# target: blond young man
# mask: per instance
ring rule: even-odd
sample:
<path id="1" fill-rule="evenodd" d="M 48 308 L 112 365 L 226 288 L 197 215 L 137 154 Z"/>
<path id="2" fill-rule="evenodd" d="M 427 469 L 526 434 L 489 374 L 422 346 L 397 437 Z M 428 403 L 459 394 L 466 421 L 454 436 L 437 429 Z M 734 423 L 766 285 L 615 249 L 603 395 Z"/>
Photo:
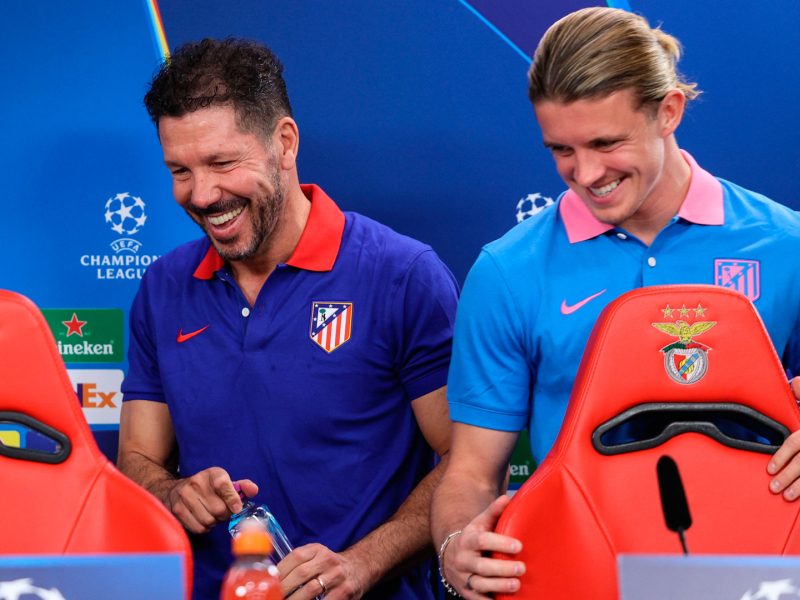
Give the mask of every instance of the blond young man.
<path id="1" fill-rule="evenodd" d="M 484 557 L 487 550 L 515 554 L 521 549 L 520 541 L 491 532 L 509 499 L 501 494 L 510 456 L 519 432 L 527 426 L 536 463 L 542 462 L 558 434 L 580 359 L 592 326 L 605 304 L 626 291 L 647 285 L 701 283 L 735 287 L 753 299 L 780 355 L 789 369 L 800 374 L 800 261 L 786 261 L 800 252 L 800 216 L 779 204 L 708 174 L 677 143 L 675 135 L 687 102 L 700 93 L 678 76 L 679 42 L 636 15 L 616 9 L 590 8 L 573 13 L 554 24 L 539 43 L 529 74 L 529 93 L 544 139 L 569 190 L 550 209 L 522 223 L 501 239 L 485 247 L 467 278 L 458 311 L 448 393 L 453 430 L 450 463 L 434 495 L 432 526 L 445 584 L 470 600 L 486 598 L 493 592 L 514 593 L 526 564 Z M 796 432 L 764 467 L 774 476 L 769 489 L 791 501 L 799 496 L 800 438 Z M 792 381 L 797 396 L 800 382 Z"/>

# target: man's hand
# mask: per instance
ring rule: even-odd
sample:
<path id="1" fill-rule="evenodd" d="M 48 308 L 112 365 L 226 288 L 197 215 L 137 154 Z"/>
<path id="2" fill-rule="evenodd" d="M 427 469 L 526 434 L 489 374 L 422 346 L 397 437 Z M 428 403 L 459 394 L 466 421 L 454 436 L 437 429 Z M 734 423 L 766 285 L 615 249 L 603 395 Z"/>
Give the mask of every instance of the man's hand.
<path id="1" fill-rule="evenodd" d="M 520 589 L 519 576 L 525 573 L 525 564 L 521 562 L 487 558 L 483 553 L 491 551 L 515 555 L 522 550 L 521 542 L 510 537 L 494 533 L 495 526 L 510 500 L 509 496 L 503 495 L 490 504 L 488 508 L 469 523 L 447 546 L 443 558 L 443 569 L 446 580 L 467 600 L 483 600 L 492 598 L 487 594 L 496 593 L 513 593 Z"/>
<path id="2" fill-rule="evenodd" d="M 242 503 L 230 477 L 224 469 L 217 467 L 211 467 L 188 478 L 176 480 L 167 497 L 167 505 L 170 510 L 189 531 L 198 534 L 207 532 L 218 523 L 228 521 L 232 515 L 242 510 Z M 251 480 L 240 480 L 239 483 L 246 496 L 251 497 L 258 493 L 258 488 Z"/>
<path id="3" fill-rule="evenodd" d="M 775 495 L 782 492 L 784 498 L 789 501 L 793 501 L 800 497 L 800 429 L 790 435 L 771 459 L 767 468 L 768 473 L 775 476 L 770 483 L 770 489 Z M 800 400 L 800 377 L 795 377 L 790 384 L 796 399 Z"/>
<path id="4" fill-rule="evenodd" d="M 241 511 L 242 503 L 227 472 L 217 467 L 210 468 L 184 479 L 177 479 L 178 452 L 174 429 L 166 403 L 142 400 L 129 400 L 122 404 L 120 427 L 120 441 L 117 466 L 122 473 L 151 493 L 169 509 L 190 532 L 205 533 L 218 523 L 229 519 L 232 514 Z M 248 496 L 254 496 L 258 490 L 257 486 L 249 480 L 240 480 L 242 491 Z"/>
<path id="5" fill-rule="evenodd" d="M 326 600 L 355 600 L 360 599 L 371 584 L 365 580 L 368 571 L 361 558 L 352 548 L 339 553 L 335 553 L 321 544 L 313 543 L 295 549 L 278 564 L 283 593 L 288 597 L 291 593 L 291 600 L 311 600 L 325 593 Z"/>

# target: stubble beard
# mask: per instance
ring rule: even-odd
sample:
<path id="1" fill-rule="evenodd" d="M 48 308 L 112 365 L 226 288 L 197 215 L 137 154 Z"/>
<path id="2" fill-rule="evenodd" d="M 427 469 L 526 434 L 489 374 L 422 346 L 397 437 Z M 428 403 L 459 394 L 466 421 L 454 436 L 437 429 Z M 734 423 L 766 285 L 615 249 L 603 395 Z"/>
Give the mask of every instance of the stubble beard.
<path id="1" fill-rule="evenodd" d="M 238 235 L 222 243 L 210 234 L 202 215 L 225 212 L 242 205 L 241 199 L 221 200 L 202 210 L 196 208 L 191 205 L 185 209 L 188 214 L 202 229 L 221 258 L 226 261 L 242 261 L 254 256 L 268 240 L 276 228 L 285 204 L 285 188 L 281 179 L 277 165 L 277 159 L 273 150 L 270 154 L 269 165 L 271 172 L 271 181 L 274 192 L 264 196 L 245 200 L 252 231 L 250 239 L 245 246 L 236 248 L 242 236 Z"/>

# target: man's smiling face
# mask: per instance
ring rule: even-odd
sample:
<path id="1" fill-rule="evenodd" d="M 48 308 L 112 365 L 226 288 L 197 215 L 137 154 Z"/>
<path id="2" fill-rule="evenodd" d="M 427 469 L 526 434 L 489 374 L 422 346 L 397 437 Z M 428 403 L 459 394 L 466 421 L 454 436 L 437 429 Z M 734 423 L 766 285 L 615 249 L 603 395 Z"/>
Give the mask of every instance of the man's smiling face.
<path id="1" fill-rule="evenodd" d="M 666 133 L 658 113 L 654 114 L 647 108 L 635 108 L 635 97 L 632 90 L 625 89 L 599 99 L 583 99 L 566 104 L 555 101 L 538 102 L 534 107 L 546 146 L 551 149 L 559 173 L 565 182 L 584 202 L 599 221 L 613 225 L 622 225 L 641 211 L 654 209 L 653 203 L 661 201 L 658 189 L 665 185 L 662 176 L 665 153 L 665 140 L 672 131 Z"/>
<path id="2" fill-rule="evenodd" d="M 159 134 L 166 164 L 173 176 L 173 193 L 176 200 L 206 233 L 220 256 L 227 261 L 245 260 L 257 254 L 278 224 L 285 200 L 285 192 L 271 138 L 264 141 L 252 133 L 243 133 L 237 129 L 234 109 L 230 106 L 212 106 L 178 117 L 163 117 L 159 123 Z"/>

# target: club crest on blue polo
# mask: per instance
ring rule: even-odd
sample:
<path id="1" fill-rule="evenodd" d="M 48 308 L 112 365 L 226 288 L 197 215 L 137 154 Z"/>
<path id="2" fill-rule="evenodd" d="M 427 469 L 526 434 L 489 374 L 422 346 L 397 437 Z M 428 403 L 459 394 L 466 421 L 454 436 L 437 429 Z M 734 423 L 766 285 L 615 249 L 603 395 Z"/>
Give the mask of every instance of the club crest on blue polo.
<path id="1" fill-rule="evenodd" d="M 665 369 L 670 378 L 681 384 L 694 384 L 704 377 L 708 368 L 708 352 L 712 349 L 704 344 L 697 342 L 693 338 L 711 329 L 718 322 L 698 321 L 691 324 L 679 318 L 675 323 L 652 323 L 653 327 L 669 335 L 680 338 L 660 349 L 664 356 Z M 696 316 L 701 316 L 708 309 L 700 307 L 687 309 L 685 304 L 679 309 L 671 309 L 668 304 L 666 308 L 661 310 L 666 318 L 676 313 L 675 317 L 680 316 L 687 316 L 690 311 L 694 311 Z"/>
<path id="2" fill-rule="evenodd" d="M 714 267 L 715 273 L 715 285 L 735 290 L 743 294 L 752 302 L 760 298 L 760 270 L 759 261 L 755 260 L 721 259 L 716 259 Z"/>
<path id="3" fill-rule="evenodd" d="M 324 350 L 329 353 L 337 348 L 350 339 L 351 334 L 353 302 L 313 302 L 311 319 L 310 336 L 315 343 Z"/>

